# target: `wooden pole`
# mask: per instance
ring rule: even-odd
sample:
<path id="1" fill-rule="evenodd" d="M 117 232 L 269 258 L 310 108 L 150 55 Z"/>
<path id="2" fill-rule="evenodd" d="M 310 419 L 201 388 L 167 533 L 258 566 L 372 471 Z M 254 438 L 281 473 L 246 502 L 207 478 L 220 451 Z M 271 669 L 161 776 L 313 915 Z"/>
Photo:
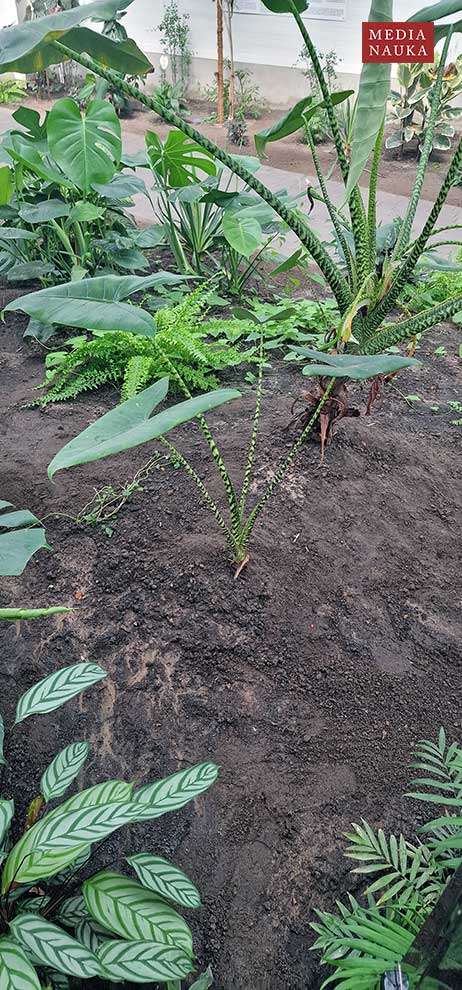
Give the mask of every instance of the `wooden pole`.
<path id="1" fill-rule="evenodd" d="M 217 93 L 217 116 L 218 124 L 223 125 L 224 121 L 224 74 L 223 51 L 223 9 L 222 0 L 216 0 L 217 10 Z"/>

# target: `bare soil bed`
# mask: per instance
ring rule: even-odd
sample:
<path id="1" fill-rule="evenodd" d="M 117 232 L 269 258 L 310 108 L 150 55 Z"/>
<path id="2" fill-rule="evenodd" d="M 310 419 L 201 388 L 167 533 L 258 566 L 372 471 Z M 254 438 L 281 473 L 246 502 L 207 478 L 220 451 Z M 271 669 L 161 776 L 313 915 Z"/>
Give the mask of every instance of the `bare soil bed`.
<path id="1" fill-rule="evenodd" d="M 203 892 L 203 908 L 191 919 L 200 965 L 212 964 L 218 990 L 317 990 L 322 980 L 317 958 L 308 951 L 314 937 L 308 926 L 315 907 L 332 908 L 336 897 L 358 886 L 342 856 L 342 832 L 364 815 L 373 825 L 413 834 L 420 810 L 402 795 L 411 774 L 407 767 L 413 742 L 422 737 L 433 738 L 443 723 L 450 738 L 462 737 L 462 659 L 460 643 L 461 428 L 452 425 L 448 400 L 461 399 L 457 331 L 441 328 L 425 338 L 419 353 L 423 367 L 400 374 L 397 383 L 403 394 L 419 394 L 423 401 L 409 406 L 391 389 L 369 417 L 343 421 L 321 467 L 318 446 L 308 442 L 257 528 L 249 567 L 236 582 L 219 533 L 184 473 L 168 465 L 151 476 L 143 491 L 122 513 L 111 538 L 61 517 L 47 519 L 47 534 L 54 551 L 37 554 L 21 578 L 2 581 L 3 604 L 70 604 L 77 610 L 67 616 L 0 627 L 3 667 L 2 713 L 10 718 L 17 693 L 60 666 L 86 658 L 102 664 L 111 676 L 53 717 L 27 721 L 17 735 L 14 789 L 28 799 L 37 791 L 41 771 L 57 749 L 74 739 L 90 738 L 93 756 L 84 773 L 84 786 L 110 776 L 147 781 L 208 757 L 220 764 L 219 782 L 208 794 L 181 812 L 121 833 L 105 849 L 103 863 L 123 865 L 123 856 L 138 849 L 157 850 L 185 868 Z M 46 466 L 59 447 L 117 400 L 112 390 L 43 411 L 23 407 L 43 375 L 43 357 L 22 345 L 24 319 L 7 315 L 0 361 L 3 447 L 0 496 L 38 514 L 76 513 L 96 487 L 129 479 L 155 449 L 155 443 L 125 455 L 59 474 L 54 485 L 47 481 Z M 263 484 L 289 446 L 290 401 L 307 383 L 296 370 L 276 361 L 267 381 L 258 456 L 258 483 Z M 253 392 L 237 375 L 244 397 L 209 416 L 233 475 L 238 478 L 250 429 Z M 177 431 L 175 439 L 212 490 L 221 495 L 201 434 L 192 426 Z M 365 390 L 356 390 L 353 399 L 364 406 Z M 441 342 L 448 355 L 433 355 Z"/>

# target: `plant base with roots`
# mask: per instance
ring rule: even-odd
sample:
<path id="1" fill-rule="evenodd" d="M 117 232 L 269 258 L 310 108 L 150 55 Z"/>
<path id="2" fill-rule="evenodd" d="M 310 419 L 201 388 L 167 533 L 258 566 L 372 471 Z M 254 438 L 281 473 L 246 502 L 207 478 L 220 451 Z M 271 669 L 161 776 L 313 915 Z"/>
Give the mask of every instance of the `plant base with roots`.
<path id="1" fill-rule="evenodd" d="M 321 442 L 321 463 L 324 463 L 325 445 L 331 443 L 335 424 L 345 417 L 360 417 L 360 411 L 355 407 L 349 406 L 349 398 L 346 383 L 348 379 L 336 379 L 336 380 L 319 416 L 319 428 L 314 434 Z M 313 392 L 303 392 L 293 403 L 291 409 L 292 415 L 297 404 L 304 403 L 305 407 L 302 411 L 295 415 L 289 423 L 286 429 L 290 429 L 293 425 L 298 424 L 305 428 L 322 398 L 326 395 L 326 390 L 331 380 L 327 377 L 321 377 Z"/>

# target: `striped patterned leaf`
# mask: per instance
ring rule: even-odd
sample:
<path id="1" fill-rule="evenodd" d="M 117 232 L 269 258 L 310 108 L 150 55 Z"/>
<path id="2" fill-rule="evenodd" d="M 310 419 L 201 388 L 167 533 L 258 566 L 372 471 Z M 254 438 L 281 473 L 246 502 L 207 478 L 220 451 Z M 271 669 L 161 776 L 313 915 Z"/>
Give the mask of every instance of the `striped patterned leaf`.
<path id="1" fill-rule="evenodd" d="M 154 818 L 180 808 L 206 790 L 215 782 L 218 772 L 218 767 L 211 761 L 207 761 L 182 771 L 178 772 L 137 790 L 132 797 L 134 801 L 151 807 L 140 813 L 140 820 Z"/>
<path id="2" fill-rule="evenodd" d="M 0 799 L 0 844 L 2 843 L 8 831 L 14 812 L 14 804 L 13 800 Z"/>
<path id="3" fill-rule="evenodd" d="M 65 747 L 53 760 L 42 776 L 40 788 L 42 794 L 46 801 L 61 796 L 67 789 L 80 771 L 88 756 L 89 747 L 87 742 L 78 742 Z"/>
<path id="4" fill-rule="evenodd" d="M 106 972 L 112 979 L 125 980 L 135 983 L 142 983 L 148 981 L 157 981 L 164 982 L 184 979 L 193 969 L 191 958 L 179 948 L 162 944 L 157 944 L 151 941 L 136 941 L 128 942 L 116 940 L 106 942 L 98 951 L 98 957 L 103 965 Z"/>
<path id="5" fill-rule="evenodd" d="M 45 678 L 32 687 L 19 699 L 16 712 L 16 725 L 34 714 L 45 713 L 53 711 L 84 690 L 107 676 L 106 672 L 96 664 L 88 663 L 79 663 L 64 668 Z"/>
<path id="6" fill-rule="evenodd" d="M 86 904 L 91 914 L 101 925 L 120 936 L 129 940 L 163 942 L 177 946 L 187 953 L 192 954 L 192 937 L 188 926 L 182 917 L 172 908 L 157 896 L 137 882 L 117 873 L 107 871 L 96 875 L 85 882 L 82 889 Z"/>
<path id="7" fill-rule="evenodd" d="M 89 913 L 84 900 L 83 895 L 79 894 L 68 898 L 62 902 L 58 910 L 54 916 L 56 920 L 67 927 L 75 928 L 81 921 L 88 920 Z"/>
<path id="8" fill-rule="evenodd" d="M 23 836 L 11 851 L 3 873 L 2 889 L 6 890 L 8 885 L 20 875 L 28 880 L 35 880 L 58 876 L 71 864 L 81 865 L 88 857 L 91 846 L 87 841 L 77 844 L 66 851 L 52 849 L 48 851 L 40 848 L 41 827 L 73 812 L 77 812 L 87 807 L 95 808 L 117 803 L 129 805 L 133 785 L 122 781 L 113 780 L 101 783 L 76 794 L 71 797 L 60 806 L 49 813 Z"/>
<path id="9" fill-rule="evenodd" d="M 10 929 L 14 936 L 23 947 L 31 952 L 43 965 L 51 967 L 59 972 L 83 979 L 87 979 L 101 973 L 101 964 L 94 953 L 63 931 L 57 926 L 35 914 L 25 914 L 17 917 L 10 923 Z"/>
<path id="10" fill-rule="evenodd" d="M 77 925 L 75 933 L 76 939 L 80 942 L 93 953 L 96 953 L 102 940 L 99 938 L 91 924 L 87 920 L 83 920 Z"/>
<path id="11" fill-rule="evenodd" d="M 24 952 L 20 946 L 8 938 L 0 938 L 0 987 L 4 990 L 40 990 L 40 983 L 37 975 L 35 971 L 28 961 Z"/>
<path id="12" fill-rule="evenodd" d="M 151 855 L 147 853 L 141 853 L 127 859 L 128 863 L 133 867 L 144 887 L 156 892 L 163 897 L 188 908 L 195 908 L 201 906 L 201 900 L 199 892 L 189 878 L 179 869 L 161 857 Z"/>

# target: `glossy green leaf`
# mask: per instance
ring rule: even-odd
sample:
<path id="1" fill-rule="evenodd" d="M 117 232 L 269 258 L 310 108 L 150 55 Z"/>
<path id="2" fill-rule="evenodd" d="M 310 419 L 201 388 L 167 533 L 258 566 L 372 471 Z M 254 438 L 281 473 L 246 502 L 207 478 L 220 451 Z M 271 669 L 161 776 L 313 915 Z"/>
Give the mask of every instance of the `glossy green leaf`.
<path id="1" fill-rule="evenodd" d="M 15 939 L 43 965 L 80 979 L 88 979 L 101 973 L 101 964 L 97 958 L 91 951 L 58 927 L 35 913 L 18 915 L 10 924 L 10 929 Z"/>
<path id="2" fill-rule="evenodd" d="M 0 207 L 8 203 L 14 191 L 14 184 L 12 171 L 8 165 L 0 166 Z"/>
<path id="3" fill-rule="evenodd" d="M 288 0 L 262 0 L 263 5 L 269 10 L 274 13 L 292 13 L 292 9 Z M 308 9 L 309 5 L 308 0 L 295 0 L 296 9 L 301 13 Z"/>
<path id="4" fill-rule="evenodd" d="M 415 359 L 402 357 L 394 354 L 360 355 L 340 354 L 342 355 L 327 354 L 308 348 L 296 346 L 291 348 L 291 351 L 323 363 L 307 365 L 301 370 L 304 375 L 313 376 L 347 377 L 354 380 L 363 380 L 409 367 L 418 367 L 422 363 Z"/>
<path id="5" fill-rule="evenodd" d="M 191 957 L 176 946 L 169 946 L 149 941 L 127 941 L 111 940 L 102 945 L 98 950 L 97 955 L 104 967 L 106 973 L 110 978 L 121 981 L 127 980 L 131 983 L 143 983 L 149 981 L 165 982 L 184 979 L 193 969 Z"/>
<path id="6" fill-rule="evenodd" d="M 18 132 L 13 132 L 9 137 L 5 145 L 7 152 L 14 161 L 24 166 L 24 168 L 45 181 L 53 183 L 61 187 L 71 189 L 73 185 L 71 181 L 61 172 L 51 164 L 48 161 L 40 151 L 36 145 L 35 140 Z"/>
<path id="7" fill-rule="evenodd" d="M 164 378 L 143 391 L 136 396 L 122 403 L 103 416 L 72 440 L 56 454 L 48 468 L 48 475 L 51 480 L 56 472 L 65 468 L 94 461 L 132 448 L 163 435 L 175 427 L 232 399 L 240 397 L 240 393 L 232 389 L 224 389 L 198 396 L 169 407 L 156 415 L 150 416 L 156 407 L 166 396 L 168 389 L 168 379 Z"/>
<path id="8" fill-rule="evenodd" d="M 307 96 L 302 99 L 285 115 L 271 126 L 257 133 L 254 139 L 257 152 L 260 157 L 264 156 L 267 143 L 280 140 L 300 130 L 320 110 L 325 109 L 325 101 L 315 103 L 313 96 Z M 353 90 L 332 93 L 331 100 L 334 105 L 340 104 L 346 100 L 353 94 Z"/>
<path id="9" fill-rule="evenodd" d="M 0 608 L 0 620 L 13 621 L 26 620 L 45 617 L 55 614 L 60 614 L 72 611 L 72 609 L 64 606 L 53 606 L 46 608 L 41 608 L 33 609 L 24 607 L 12 608 Z"/>
<path id="10" fill-rule="evenodd" d="M 158 815 L 176 810 L 208 789 L 216 780 L 218 773 L 218 767 L 211 760 L 201 763 L 139 788 L 133 795 L 133 801 L 150 806 L 146 810 L 146 817 L 153 817 L 149 812 L 149 808 L 155 808 Z"/>
<path id="11" fill-rule="evenodd" d="M 391 65 L 384 63 L 363 63 L 361 74 L 353 130 L 350 164 L 346 192 L 348 199 L 361 176 L 370 154 L 374 147 L 383 122 L 390 91 Z M 368 21 L 375 22 L 390 22 L 393 18 L 393 0 L 372 0 Z"/>
<path id="12" fill-rule="evenodd" d="M 73 206 L 69 214 L 71 222 L 77 222 L 82 223 L 91 222 L 101 218 L 105 215 L 105 211 L 103 207 L 99 207 L 92 203 L 87 201 L 80 201 Z"/>
<path id="13" fill-rule="evenodd" d="M 170 188 L 179 188 L 198 181 L 198 172 L 202 172 L 208 175 L 216 175 L 216 168 L 212 155 L 194 141 L 178 130 L 170 130 L 164 144 L 155 132 L 147 132 L 145 138 L 151 168 L 155 174 L 159 175 Z"/>
<path id="14" fill-rule="evenodd" d="M 40 141 L 46 138 L 46 123 L 47 111 L 42 123 L 39 111 L 26 106 L 21 106 L 11 114 L 13 119 L 22 126 L 35 138 Z"/>
<path id="15" fill-rule="evenodd" d="M 132 866 L 144 887 L 157 893 L 168 900 L 188 908 L 198 908 L 201 904 L 200 893 L 190 879 L 179 869 L 161 857 L 145 853 L 141 853 L 128 858 L 127 862 Z"/>
<path id="16" fill-rule="evenodd" d="M 55 710 L 90 686 L 105 678 L 107 674 L 98 664 L 83 662 L 63 668 L 41 680 L 22 695 L 17 704 L 15 724 L 19 723 L 31 715 L 48 713 Z"/>
<path id="17" fill-rule="evenodd" d="M 262 238 L 262 229 L 257 219 L 252 215 L 247 213 L 245 209 L 238 212 L 226 211 L 223 216 L 222 227 L 224 237 L 233 249 L 239 254 L 247 258 L 249 258 L 260 246 Z"/>
<path id="18" fill-rule="evenodd" d="M 142 179 L 135 175 L 129 175 L 122 173 L 116 173 L 110 181 L 106 183 L 93 183 L 93 187 L 98 194 L 109 199 L 114 200 L 128 199 L 135 195 L 141 194 L 148 195 L 145 183 Z"/>
<path id="19" fill-rule="evenodd" d="M 51 199 L 35 204 L 24 203 L 20 208 L 18 212 L 21 219 L 30 224 L 40 224 L 49 221 L 49 220 L 68 216 L 70 212 L 70 206 L 62 200 L 55 199 Z"/>
<path id="20" fill-rule="evenodd" d="M 107 871 L 98 874 L 85 881 L 82 888 L 84 898 L 88 909 L 93 918 L 103 927 L 128 940 L 163 942 L 176 945 L 192 956 L 192 937 L 188 926 L 180 915 L 160 898 L 136 881 L 112 871 Z"/>
<path id="21" fill-rule="evenodd" d="M 20 24 L 5 28 L 0 31 L 0 72 L 4 73 L 9 71 L 28 72 L 38 71 L 54 63 L 61 62 L 63 58 L 59 51 L 53 48 L 51 41 L 62 39 L 73 28 L 90 18 L 101 21 L 113 18 L 117 12 L 127 7 L 132 0 L 97 0 L 92 3 L 58 13 L 26 21 Z"/>
<path id="22" fill-rule="evenodd" d="M 48 548 L 44 527 L 39 524 L 39 520 L 28 510 L 11 511 L 5 512 L 6 508 L 10 507 L 10 502 L 0 501 L 0 529 L 4 528 L 8 531 L 0 534 L 0 576 L 19 576 L 34 553 L 43 548 Z"/>
<path id="23" fill-rule="evenodd" d="M 7 834 L 14 812 L 14 803 L 12 800 L 0 799 L 0 845 L 2 844 Z M 3 764 L 6 762 L 2 759 Z"/>
<path id="24" fill-rule="evenodd" d="M 462 11 L 462 4 L 461 0 L 439 0 L 441 1 L 422 8 L 406 20 L 413 22 L 418 21 L 437 21 L 443 18 Z"/>
<path id="25" fill-rule="evenodd" d="M 86 111 L 82 114 L 78 104 L 70 98 L 63 98 L 55 103 L 49 114 L 47 122 L 47 132 L 50 149 L 57 164 L 79 189 L 88 192 L 93 183 L 107 183 L 112 178 L 120 161 L 121 151 L 121 131 L 120 122 L 112 105 L 106 101 L 95 99 L 88 104 Z"/>
<path id="26" fill-rule="evenodd" d="M 62 795 L 67 789 L 79 773 L 88 757 L 89 747 L 87 742 L 72 743 L 57 754 L 42 776 L 40 787 L 41 793 L 47 802 Z"/>
<path id="27" fill-rule="evenodd" d="M 121 279 L 131 279 L 138 278 L 138 285 L 134 284 L 132 291 L 143 288 L 143 278 L 134 276 L 114 276 L 110 275 L 61 284 L 22 296 L 9 303 L 5 309 L 9 311 L 20 310 L 43 323 L 61 325 L 85 329 L 104 330 L 112 331 L 119 330 L 139 333 L 145 336 L 155 336 L 156 324 L 152 316 L 140 308 L 119 301 L 122 292 Z"/>
<path id="28" fill-rule="evenodd" d="M 95 58 L 102 65 L 114 69 L 121 74 L 136 75 L 144 75 L 152 70 L 153 66 L 146 56 L 132 39 L 128 39 L 118 42 L 104 34 L 85 27 L 79 26 L 68 32 L 65 39 L 66 46 L 75 52 L 78 60 L 78 53 L 84 53 Z"/>
<path id="29" fill-rule="evenodd" d="M 41 985 L 36 972 L 29 962 L 21 946 L 11 939 L 3 937 L 0 940 L 0 987 L 4 990 L 41 990 Z"/>

